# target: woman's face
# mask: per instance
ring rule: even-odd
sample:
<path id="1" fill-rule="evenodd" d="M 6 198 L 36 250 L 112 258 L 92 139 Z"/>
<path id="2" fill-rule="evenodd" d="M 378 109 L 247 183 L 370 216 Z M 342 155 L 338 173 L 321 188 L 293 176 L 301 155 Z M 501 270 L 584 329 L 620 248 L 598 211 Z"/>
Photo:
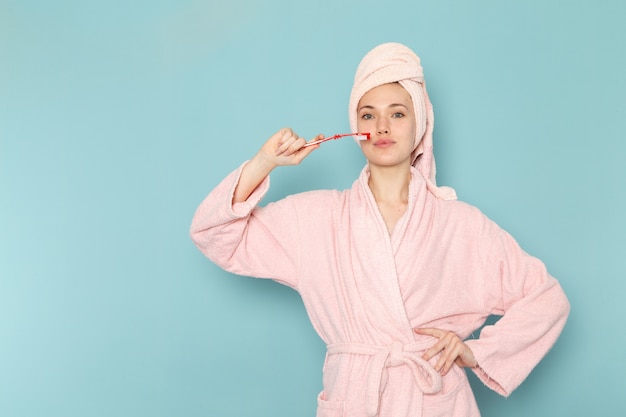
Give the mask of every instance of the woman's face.
<path id="1" fill-rule="evenodd" d="M 399 83 L 391 83 L 376 87 L 366 93 L 361 99 L 357 107 L 357 126 L 359 132 L 368 132 L 372 135 L 369 141 L 360 141 L 362 150 L 370 164 L 385 166 L 392 166 L 411 163 L 411 154 L 413 150 L 416 133 L 416 118 L 414 112 L 412 100 L 408 92 Z"/>

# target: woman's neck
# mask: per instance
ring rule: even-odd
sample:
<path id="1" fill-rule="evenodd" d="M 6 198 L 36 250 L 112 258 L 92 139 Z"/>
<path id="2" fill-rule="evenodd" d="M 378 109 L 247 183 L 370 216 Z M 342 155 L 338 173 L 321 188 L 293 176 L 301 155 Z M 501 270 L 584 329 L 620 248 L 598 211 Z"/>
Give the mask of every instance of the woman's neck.
<path id="1" fill-rule="evenodd" d="M 395 204 L 406 204 L 408 200 L 408 191 L 411 178 L 410 166 L 406 166 L 384 167 L 370 166 L 370 175 L 368 183 L 370 189 L 375 199 L 378 203 Z"/>

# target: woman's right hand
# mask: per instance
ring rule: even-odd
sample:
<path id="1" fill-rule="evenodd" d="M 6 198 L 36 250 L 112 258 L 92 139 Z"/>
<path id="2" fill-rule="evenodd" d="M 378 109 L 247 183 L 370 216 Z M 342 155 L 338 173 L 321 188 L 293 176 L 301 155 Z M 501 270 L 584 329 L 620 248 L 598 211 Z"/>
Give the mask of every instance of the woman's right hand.
<path id="1" fill-rule="evenodd" d="M 233 196 L 233 203 L 243 202 L 249 197 L 254 190 L 275 167 L 289 165 L 297 165 L 312 152 L 319 147 L 319 144 L 303 147 L 306 141 L 288 128 L 283 128 L 270 137 L 252 159 L 246 164 L 241 174 Z M 323 139 L 323 135 L 319 135 L 311 140 Z"/>
<path id="2" fill-rule="evenodd" d="M 257 156 L 262 158 L 266 164 L 276 167 L 276 166 L 297 165 L 312 152 L 320 146 L 318 145 L 313 145 L 306 147 L 302 147 L 307 143 L 305 139 L 299 136 L 290 128 L 283 128 L 271 136 L 262 147 Z M 311 140 L 323 139 L 323 135 L 319 135 Z"/>

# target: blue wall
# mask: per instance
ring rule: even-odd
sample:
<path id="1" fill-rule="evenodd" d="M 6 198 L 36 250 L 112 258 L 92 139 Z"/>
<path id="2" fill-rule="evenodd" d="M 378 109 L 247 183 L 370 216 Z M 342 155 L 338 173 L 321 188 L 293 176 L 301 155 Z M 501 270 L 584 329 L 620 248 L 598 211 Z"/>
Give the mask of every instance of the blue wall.
<path id="1" fill-rule="evenodd" d="M 399 41 L 413 48 L 422 58 L 436 116 L 435 137 L 439 184 L 454 185 L 461 199 L 476 205 L 516 237 L 527 251 L 543 259 L 570 296 L 572 314 L 560 341 L 524 384 L 506 401 L 472 380 L 484 416 L 568 416 L 613 415 L 626 408 L 624 347 L 626 227 L 626 152 L 625 3 L 621 1 L 369 1 L 139 0 L 0 1 L 0 415 L 61 417 L 160 416 L 314 416 L 316 394 L 320 389 L 324 346 L 312 329 L 296 292 L 274 283 L 234 276 L 221 271 L 198 253 L 188 237 L 189 222 L 199 201 L 226 174 L 252 155 L 271 133 L 288 125 L 304 136 L 348 130 L 346 108 L 354 70 L 363 54 L 380 42 Z M 267 201 L 310 188 L 348 188 L 365 162 L 351 139 L 326 144 L 298 167 L 277 169 Z"/>

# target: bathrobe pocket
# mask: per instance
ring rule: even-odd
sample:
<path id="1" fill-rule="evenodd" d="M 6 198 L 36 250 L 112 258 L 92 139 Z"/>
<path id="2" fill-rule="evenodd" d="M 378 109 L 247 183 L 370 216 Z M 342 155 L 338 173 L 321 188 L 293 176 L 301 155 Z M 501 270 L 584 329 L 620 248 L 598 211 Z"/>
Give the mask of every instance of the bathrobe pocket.
<path id="1" fill-rule="evenodd" d="M 475 404 L 472 392 L 464 370 L 454 364 L 448 374 L 443 379 L 443 388 L 441 393 L 430 395 L 424 395 L 423 400 L 423 414 L 432 417 L 447 417 L 463 415 L 479 415 L 473 414 L 468 410 L 459 410 L 458 407 L 462 407 L 467 408 L 467 404 Z M 465 398 L 468 396 L 472 398 Z"/>
<path id="2" fill-rule="evenodd" d="M 318 407 L 316 417 L 344 417 L 344 403 L 335 401 L 327 401 L 325 398 L 324 392 L 319 394 L 317 402 L 318 402 Z"/>

